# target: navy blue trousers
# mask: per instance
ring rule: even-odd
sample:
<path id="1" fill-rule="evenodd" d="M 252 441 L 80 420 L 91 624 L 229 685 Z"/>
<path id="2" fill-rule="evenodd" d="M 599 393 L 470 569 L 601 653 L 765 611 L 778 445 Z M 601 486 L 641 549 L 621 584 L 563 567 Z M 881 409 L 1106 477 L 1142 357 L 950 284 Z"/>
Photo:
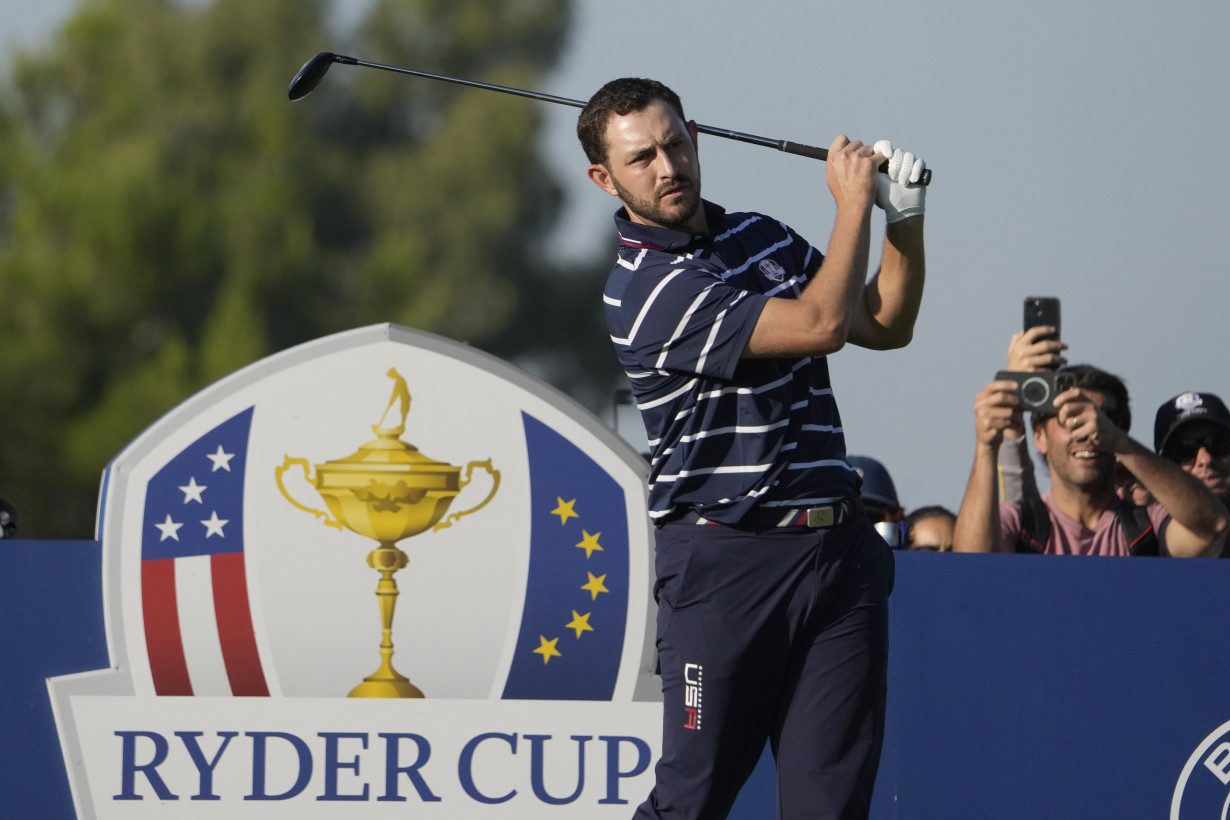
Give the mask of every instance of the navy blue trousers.
<path id="1" fill-rule="evenodd" d="M 722 526 L 667 524 L 656 531 L 657 642 L 664 698 L 663 754 L 656 768 L 656 786 L 635 814 L 636 820 L 723 820 L 769 741 L 776 759 L 778 816 L 782 820 L 867 817 L 883 739 L 888 642 L 888 600 L 894 581 L 894 555 L 866 518 L 860 517 L 832 529 L 780 528 L 751 533 Z"/>

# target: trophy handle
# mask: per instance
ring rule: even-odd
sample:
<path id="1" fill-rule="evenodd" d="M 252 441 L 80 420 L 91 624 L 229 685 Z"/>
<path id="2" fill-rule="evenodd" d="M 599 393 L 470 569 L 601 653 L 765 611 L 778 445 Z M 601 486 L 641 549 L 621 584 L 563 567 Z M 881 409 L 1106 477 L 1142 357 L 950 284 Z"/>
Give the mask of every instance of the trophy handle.
<path id="1" fill-rule="evenodd" d="M 342 531 L 343 527 L 340 521 L 332 520 L 327 512 L 306 506 L 292 497 L 285 487 L 282 478 L 284 473 L 294 465 L 300 466 L 303 470 L 305 479 L 310 483 L 314 483 L 310 473 L 309 462 L 301 458 L 294 458 L 286 455 L 283 464 L 275 469 L 276 482 L 283 496 L 295 507 L 309 513 L 322 520 L 325 525 Z"/>
<path id="2" fill-rule="evenodd" d="M 493 467 L 491 458 L 484 461 L 471 461 L 467 466 L 465 478 L 459 484 L 459 491 L 470 483 L 475 466 L 482 466 L 493 478 L 493 485 L 488 495 L 483 501 L 473 508 L 459 512 L 452 513 L 442 521 L 434 524 L 433 531 L 449 527 L 455 521 L 462 517 L 477 511 L 488 504 L 494 496 L 500 485 L 500 472 Z"/>

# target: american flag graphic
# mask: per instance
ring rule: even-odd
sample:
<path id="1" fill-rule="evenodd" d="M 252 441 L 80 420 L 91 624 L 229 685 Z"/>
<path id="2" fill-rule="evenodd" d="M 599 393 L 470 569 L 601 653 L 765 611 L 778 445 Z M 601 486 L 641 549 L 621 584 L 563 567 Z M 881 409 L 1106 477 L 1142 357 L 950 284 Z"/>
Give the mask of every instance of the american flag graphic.
<path id="1" fill-rule="evenodd" d="M 145 634 L 150 670 L 157 696 L 224 695 L 269 696 L 269 690 L 256 643 L 246 581 L 244 533 L 244 478 L 253 407 L 222 423 L 172 458 L 148 483 L 142 529 L 141 590 Z"/>

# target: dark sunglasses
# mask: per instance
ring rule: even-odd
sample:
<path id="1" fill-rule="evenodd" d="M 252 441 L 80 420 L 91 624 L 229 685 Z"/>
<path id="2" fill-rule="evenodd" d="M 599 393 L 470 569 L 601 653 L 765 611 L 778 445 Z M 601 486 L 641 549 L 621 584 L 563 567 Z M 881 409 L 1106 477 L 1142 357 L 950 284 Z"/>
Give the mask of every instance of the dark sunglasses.
<path id="1" fill-rule="evenodd" d="M 1201 448 L 1205 449 L 1213 458 L 1224 458 L 1230 454 L 1230 437 L 1210 433 L 1205 435 L 1195 436 L 1187 436 L 1170 441 L 1164 447 L 1162 453 L 1169 461 L 1182 465 L 1194 462 Z"/>

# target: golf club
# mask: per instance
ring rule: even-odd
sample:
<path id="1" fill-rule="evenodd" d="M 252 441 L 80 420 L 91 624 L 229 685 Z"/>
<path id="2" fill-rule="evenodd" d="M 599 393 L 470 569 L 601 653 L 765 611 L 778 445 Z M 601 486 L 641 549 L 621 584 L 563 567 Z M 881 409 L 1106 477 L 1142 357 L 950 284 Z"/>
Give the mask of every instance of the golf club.
<path id="1" fill-rule="evenodd" d="M 288 96 L 291 101 L 300 100 L 312 91 L 321 81 L 333 63 L 362 66 L 452 83 L 580 108 L 588 104 L 583 101 L 503 86 L 468 80 L 401 67 L 371 62 L 329 52 L 321 52 L 305 63 L 292 80 L 288 89 Z M 827 159 L 828 149 L 783 140 L 779 140 L 705 125 L 697 125 L 699 132 L 706 134 L 772 148 L 788 153 L 823 160 Z M 926 168 L 918 184 L 930 185 L 932 170 Z M 888 165 L 885 161 L 880 170 L 886 171 Z"/>

